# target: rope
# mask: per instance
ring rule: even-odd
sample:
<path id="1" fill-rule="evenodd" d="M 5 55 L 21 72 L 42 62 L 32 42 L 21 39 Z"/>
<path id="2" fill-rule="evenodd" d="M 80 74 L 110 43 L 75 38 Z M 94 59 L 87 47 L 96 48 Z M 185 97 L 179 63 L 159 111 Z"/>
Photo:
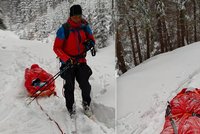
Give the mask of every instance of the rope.
<path id="1" fill-rule="evenodd" d="M 178 130 L 174 120 L 171 116 L 170 118 L 170 122 L 174 131 L 174 134 L 178 134 Z"/>
<path id="2" fill-rule="evenodd" d="M 192 116 L 196 116 L 196 117 L 200 118 L 200 114 L 193 113 Z"/>
<path id="3" fill-rule="evenodd" d="M 64 92 L 64 88 L 65 80 L 63 78 L 63 84 L 62 93 L 63 97 L 65 97 Z"/>
<path id="4" fill-rule="evenodd" d="M 49 120 L 54 122 L 58 128 L 61 133 L 62 134 L 67 134 L 65 133 L 64 133 L 59 124 L 58 125 L 58 121 L 57 123 L 52 117 L 51 119 L 50 115 L 46 112 L 45 111 L 41 105 L 39 103 L 37 98 L 36 100 L 37 104 L 40 108 L 43 113 L 47 116 Z"/>

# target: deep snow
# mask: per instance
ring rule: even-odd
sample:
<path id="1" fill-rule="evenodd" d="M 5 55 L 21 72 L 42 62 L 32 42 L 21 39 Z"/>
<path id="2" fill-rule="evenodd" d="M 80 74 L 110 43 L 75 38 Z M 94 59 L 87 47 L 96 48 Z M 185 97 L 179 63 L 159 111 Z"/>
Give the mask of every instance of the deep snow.
<path id="1" fill-rule="evenodd" d="M 165 119 L 165 110 L 167 106 L 167 101 L 170 101 L 182 88 L 187 87 L 193 87 L 200 88 L 200 59 L 199 61 L 200 53 L 200 42 L 192 44 L 167 53 L 161 54 L 150 59 L 138 66 L 130 70 L 126 73 L 117 79 L 117 121 L 117 132 L 121 134 L 159 134 L 163 127 Z"/>
<path id="2" fill-rule="evenodd" d="M 60 132 L 55 124 L 49 120 L 41 110 L 35 101 L 27 106 L 27 93 L 23 85 L 24 83 L 24 72 L 25 68 L 29 67 L 34 63 L 38 64 L 49 73 L 56 74 L 59 70 L 59 63 L 52 49 L 53 45 L 53 38 L 49 39 L 50 43 L 46 44 L 36 41 L 31 41 L 21 40 L 15 35 L 12 32 L 0 30 L 0 86 L 0 133 L 3 134 L 53 134 L 60 134 Z M 109 43 L 111 44 L 109 47 L 99 50 L 96 57 L 92 57 L 88 52 L 88 63 L 91 67 L 93 71 L 93 74 L 90 79 L 92 87 L 93 110 L 96 119 L 92 120 L 85 116 L 82 112 L 80 90 L 77 84 L 75 92 L 77 109 L 78 112 L 77 117 L 77 122 L 78 134 L 110 134 L 114 133 L 115 105 L 115 93 L 114 58 L 114 40 L 111 38 Z M 48 98 L 37 99 L 44 109 L 52 118 L 58 122 L 62 130 L 67 134 L 71 133 L 72 124 L 65 107 L 64 97 L 62 95 L 62 90 L 63 80 L 59 77 L 56 81 L 56 88 L 59 98 L 52 96 Z"/>

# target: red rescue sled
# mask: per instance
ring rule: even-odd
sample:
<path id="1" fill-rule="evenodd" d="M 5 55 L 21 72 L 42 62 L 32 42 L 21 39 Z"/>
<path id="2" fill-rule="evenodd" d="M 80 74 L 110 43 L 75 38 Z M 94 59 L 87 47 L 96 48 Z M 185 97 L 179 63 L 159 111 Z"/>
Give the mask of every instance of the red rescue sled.
<path id="1" fill-rule="evenodd" d="M 39 65 L 36 64 L 33 64 L 30 69 L 28 68 L 25 69 L 25 86 L 29 94 L 29 96 L 33 97 L 38 96 L 39 97 L 39 96 L 43 96 L 44 97 L 44 96 L 51 96 L 53 94 L 56 95 L 56 92 L 55 92 L 55 83 L 53 82 L 50 85 L 46 84 L 45 86 L 44 85 L 48 80 L 51 79 L 53 76 L 51 74 L 48 73 L 40 67 L 39 67 Z M 37 94 L 40 93 L 39 96 Z M 42 92 L 41 94 L 40 92 Z"/>
<path id="2" fill-rule="evenodd" d="M 187 89 L 185 88 L 172 99 L 169 103 L 168 107 L 166 111 L 166 117 L 164 127 L 161 133 L 162 134 L 200 134 L 200 89 L 197 89 L 197 88 L 193 90 L 187 91 Z"/>

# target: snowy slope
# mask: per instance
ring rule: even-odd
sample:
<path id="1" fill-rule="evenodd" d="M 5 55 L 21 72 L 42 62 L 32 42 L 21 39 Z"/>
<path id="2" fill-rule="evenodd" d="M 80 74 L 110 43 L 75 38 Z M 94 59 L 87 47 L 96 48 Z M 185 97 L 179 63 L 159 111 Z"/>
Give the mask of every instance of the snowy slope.
<path id="1" fill-rule="evenodd" d="M 37 63 L 45 70 L 52 74 L 58 73 L 59 63 L 52 49 L 52 42 L 45 44 L 35 41 L 31 41 L 19 40 L 17 36 L 10 32 L 0 30 L 0 86 L 0 134 L 7 134 L 59 134 L 61 133 L 56 125 L 52 122 L 51 122 L 40 108 L 35 101 L 27 107 L 27 93 L 23 85 L 24 81 L 24 71 L 26 67 L 30 67 L 33 63 Z M 93 103 L 93 107 L 95 118 L 96 119 L 92 120 L 82 114 L 81 100 L 80 91 L 77 83 L 75 92 L 78 115 L 77 118 L 77 124 L 78 134 L 110 134 L 114 133 L 115 98 L 114 67 L 114 55 L 114 46 L 111 38 L 111 45 L 107 48 L 103 49 L 98 52 L 96 57 L 92 57 L 88 53 L 88 60 L 89 64 L 93 70 L 93 74 L 90 80 L 92 85 Z M 61 128 L 66 134 L 70 134 L 73 125 L 65 107 L 65 103 L 62 94 L 62 88 L 63 82 L 61 78 L 56 79 L 56 88 L 59 98 L 52 96 L 49 98 L 44 98 L 38 99 L 44 110 L 47 113 L 56 121 L 57 121 Z"/>
<path id="2" fill-rule="evenodd" d="M 199 61 L 200 53 L 200 42 L 197 42 L 179 49 L 163 54 L 156 56 L 152 58 L 140 65 L 129 71 L 117 79 L 117 103 L 118 133 L 129 134 L 159 134 L 162 129 L 164 124 L 165 110 L 167 105 L 167 101 L 169 101 L 184 87 L 195 87 L 200 88 L 200 59 Z"/>

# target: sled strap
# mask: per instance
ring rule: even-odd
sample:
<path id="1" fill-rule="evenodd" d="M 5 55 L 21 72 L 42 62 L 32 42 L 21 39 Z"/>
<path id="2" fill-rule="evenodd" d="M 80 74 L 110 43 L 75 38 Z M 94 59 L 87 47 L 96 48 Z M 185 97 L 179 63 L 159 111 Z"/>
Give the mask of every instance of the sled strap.
<path id="1" fill-rule="evenodd" d="M 192 113 L 192 116 L 196 116 L 196 117 L 200 118 L 200 114 Z"/>
<path id="2" fill-rule="evenodd" d="M 176 125 L 174 119 L 170 117 L 170 121 L 173 129 L 174 130 L 174 134 L 178 134 L 178 130 Z"/>
<path id="3" fill-rule="evenodd" d="M 166 103 L 168 103 L 165 115 L 165 117 L 168 117 L 171 113 L 171 107 L 169 101 Z"/>

